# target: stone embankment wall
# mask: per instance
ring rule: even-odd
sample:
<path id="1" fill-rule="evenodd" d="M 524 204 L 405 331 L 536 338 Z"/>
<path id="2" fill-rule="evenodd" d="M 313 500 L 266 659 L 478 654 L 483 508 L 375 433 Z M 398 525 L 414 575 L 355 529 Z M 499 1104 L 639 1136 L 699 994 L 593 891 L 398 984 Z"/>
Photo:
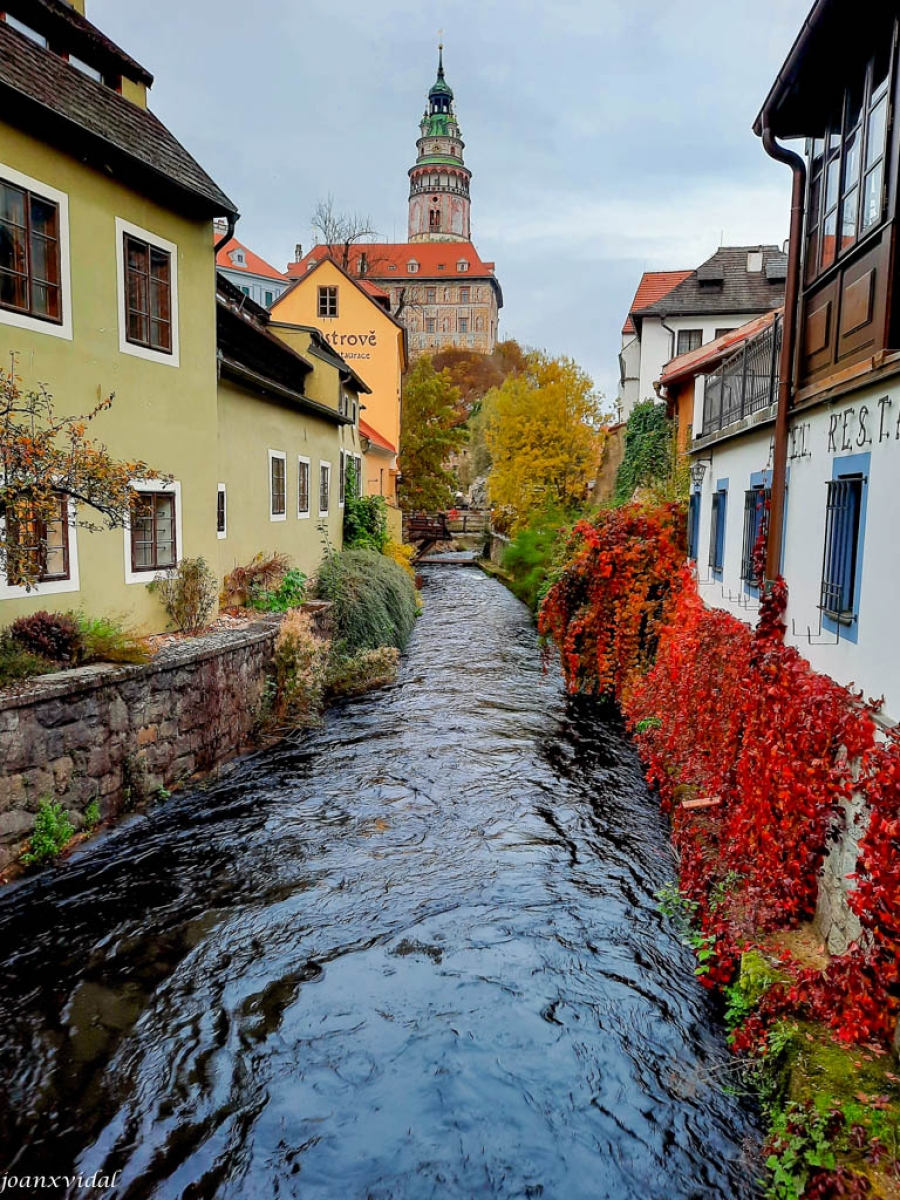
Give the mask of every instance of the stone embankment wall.
<path id="1" fill-rule="evenodd" d="M 94 666 L 42 677 L 26 690 L 0 696 L 0 872 L 16 859 L 32 833 L 35 814 L 43 800 L 57 800 L 69 813 L 74 827 L 81 828 L 85 809 L 96 799 L 104 819 L 125 810 L 162 788 L 169 788 L 235 755 L 245 746 L 255 724 L 280 618 L 273 616 L 241 630 L 216 633 L 170 645 L 145 666 Z"/>
<path id="2" fill-rule="evenodd" d="M 498 566 L 502 566 L 502 561 L 506 548 L 509 544 L 511 539 L 508 537 L 493 530 L 491 536 L 489 557 L 491 562 Z"/>

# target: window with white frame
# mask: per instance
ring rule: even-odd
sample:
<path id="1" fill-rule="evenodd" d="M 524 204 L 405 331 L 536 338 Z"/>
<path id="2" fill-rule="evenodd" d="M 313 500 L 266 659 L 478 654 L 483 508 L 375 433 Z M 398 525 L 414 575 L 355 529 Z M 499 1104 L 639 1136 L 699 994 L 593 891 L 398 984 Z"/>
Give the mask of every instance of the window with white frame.
<path id="1" fill-rule="evenodd" d="M 343 506 L 345 502 L 346 492 L 346 479 L 347 463 L 348 457 L 342 448 L 339 453 L 339 505 Z"/>
<path id="2" fill-rule="evenodd" d="M 0 163 L 0 323 L 68 339 L 72 338 L 68 218 L 68 196 L 60 191 Z"/>
<path id="3" fill-rule="evenodd" d="M 119 307 L 119 345 L 122 352 L 172 366 L 179 366 L 178 287 L 177 271 L 178 249 L 175 244 L 129 222 L 116 218 L 117 283 Z"/>
<path id="4" fill-rule="evenodd" d="M 0 528 L 5 524 L 8 531 L 7 542 L 17 542 L 21 557 L 8 556 L 5 571 L 0 571 L 0 599 L 12 599 L 29 595 L 49 595 L 79 591 L 80 586 L 74 502 L 60 494 L 58 513 L 37 518 L 33 511 L 24 510 L 16 514 L 7 514 L 5 521 L 0 520 Z M 29 568 L 27 584 L 24 569 L 27 559 Z M 37 567 L 36 581 L 33 573 Z"/>
<path id="5" fill-rule="evenodd" d="M 299 455 L 298 460 L 298 517 L 307 519 L 310 515 L 310 459 Z"/>
<path id="6" fill-rule="evenodd" d="M 216 516 L 217 526 L 217 537 L 221 540 L 227 538 L 227 499 L 226 484 L 219 483 L 217 489 L 217 512 Z"/>
<path id="7" fill-rule="evenodd" d="M 286 456 L 285 452 L 269 449 L 268 454 L 269 498 L 270 520 L 275 521 L 282 521 L 286 519 Z"/>
<path id="8" fill-rule="evenodd" d="M 319 489 L 319 516 L 327 516 L 329 512 L 330 488 L 331 464 L 327 462 L 320 462 Z"/>

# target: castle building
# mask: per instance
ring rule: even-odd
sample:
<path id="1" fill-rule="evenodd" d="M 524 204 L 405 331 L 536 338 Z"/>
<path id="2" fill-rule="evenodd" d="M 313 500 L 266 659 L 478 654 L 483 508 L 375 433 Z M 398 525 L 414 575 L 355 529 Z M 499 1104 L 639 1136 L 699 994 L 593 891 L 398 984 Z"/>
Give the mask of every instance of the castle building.
<path id="1" fill-rule="evenodd" d="M 464 144 L 455 112 L 453 92 L 446 80 L 440 47 L 437 78 L 429 91 L 427 106 L 420 123 L 416 163 L 409 169 L 408 241 L 404 243 L 360 243 L 338 246 L 316 245 L 304 255 L 301 248 L 286 270 L 290 278 L 301 277 L 328 257 L 352 275 L 375 285 L 387 298 L 390 313 L 407 329 L 410 356 L 456 347 L 491 354 L 497 342 L 499 311 L 504 301 L 493 263 L 482 259 L 471 240 L 470 172 L 463 159 Z"/>

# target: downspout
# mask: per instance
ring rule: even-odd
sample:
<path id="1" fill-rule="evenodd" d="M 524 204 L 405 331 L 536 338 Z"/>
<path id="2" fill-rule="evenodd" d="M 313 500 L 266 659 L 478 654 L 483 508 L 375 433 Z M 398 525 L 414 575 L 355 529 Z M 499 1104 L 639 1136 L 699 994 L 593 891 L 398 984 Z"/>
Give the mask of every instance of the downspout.
<path id="1" fill-rule="evenodd" d="M 665 314 L 660 317 L 661 327 L 668 333 L 670 343 L 669 348 L 670 352 L 668 361 L 670 361 L 675 357 L 676 345 L 676 332 L 673 328 L 666 324 L 666 318 L 669 314 Z"/>
<path id="2" fill-rule="evenodd" d="M 226 218 L 227 222 L 226 231 L 221 240 L 214 245 L 214 255 L 217 256 L 219 251 L 234 237 L 237 218 L 235 214 L 229 213 Z"/>
<path id="3" fill-rule="evenodd" d="M 784 532 L 783 528 L 785 507 L 789 427 L 797 328 L 801 257 L 806 187 L 806 163 L 802 157 L 778 144 L 771 130 L 769 113 L 763 112 L 762 142 L 767 154 L 775 160 L 791 167 L 793 176 L 789 246 L 784 303 L 783 334 L 779 368 L 779 382 L 776 417 L 774 454 L 766 564 L 766 580 L 771 582 L 780 576 Z"/>

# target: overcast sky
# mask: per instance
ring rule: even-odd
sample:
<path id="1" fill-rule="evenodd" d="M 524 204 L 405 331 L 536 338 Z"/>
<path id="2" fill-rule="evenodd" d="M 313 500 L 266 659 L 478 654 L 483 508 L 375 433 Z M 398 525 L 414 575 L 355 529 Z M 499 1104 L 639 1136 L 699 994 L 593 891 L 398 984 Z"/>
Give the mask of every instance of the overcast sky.
<path id="1" fill-rule="evenodd" d="M 442 23 L 446 66 L 473 176 L 472 238 L 483 258 L 495 261 L 505 300 L 500 334 L 577 359 L 609 398 L 615 395 L 621 327 L 642 270 L 696 267 L 721 244 L 781 243 L 787 235 L 790 171 L 767 157 L 750 127 L 812 1 L 806 0 L 459 0 L 444 7 L 408 0 L 264 0 L 139 0 L 87 0 L 87 16 L 156 75 L 150 105 L 239 206 L 239 238 L 282 270 L 298 243 L 311 244 L 310 216 L 318 199 L 332 193 L 338 209 L 366 212 L 385 239 L 406 240 L 407 182 L 426 93 L 435 76 L 438 28 Z"/>

